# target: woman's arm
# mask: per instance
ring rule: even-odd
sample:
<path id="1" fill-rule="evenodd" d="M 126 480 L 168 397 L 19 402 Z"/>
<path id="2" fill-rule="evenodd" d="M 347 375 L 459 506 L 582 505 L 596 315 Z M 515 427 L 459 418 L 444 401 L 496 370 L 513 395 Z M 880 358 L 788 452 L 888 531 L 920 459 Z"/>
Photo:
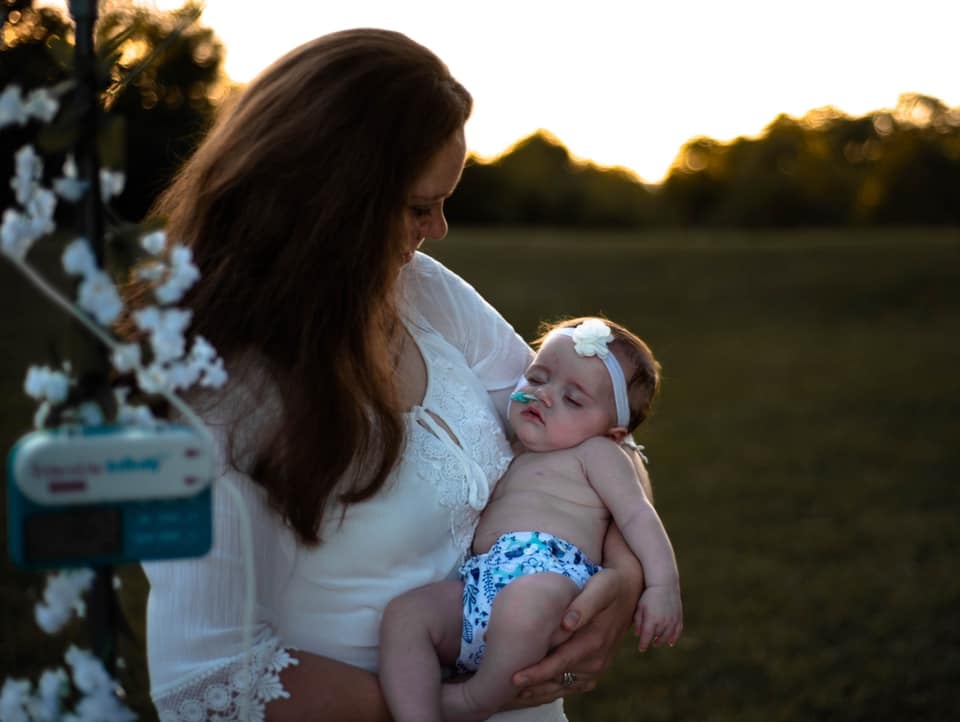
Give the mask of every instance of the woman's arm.
<path id="1" fill-rule="evenodd" d="M 289 667 L 280 675 L 282 684 L 290 697 L 275 700 L 266 707 L 266 722 L 317 722 L 321 720 L 336 720 L 340 722 L 390 722 L 391 719 L 376 676 L 368 671 L 327 658 L 299 651 L 291 654 L 298 660 L 298 665 Z"/>

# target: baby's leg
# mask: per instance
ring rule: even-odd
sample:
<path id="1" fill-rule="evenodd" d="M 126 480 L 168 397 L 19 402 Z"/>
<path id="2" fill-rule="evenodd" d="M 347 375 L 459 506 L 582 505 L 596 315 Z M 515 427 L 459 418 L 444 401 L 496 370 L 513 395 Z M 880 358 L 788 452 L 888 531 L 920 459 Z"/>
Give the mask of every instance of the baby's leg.
<path id="1" fill-rule="evenodd" d="M 452 665 L 459 654 L 462 624 L 463 583 L 457 581 L 444 581 L 415 589 L 392 600 L 385 611 L 381 627 L 380 652 L 380 684 L 395 722 L 441 722 L 440 694 L 441 682 L 441 663 Z"/>
<path id="2" fill-rule="evenodd" d="M 494 601 L 486 634 L 484 657 L 476 673 L 464 683 L 443 685 L 441 700 L 444 719 L 467 721 L 485 719 L 501 709 L 504 704 L 515 697 L 518 691 L 511 681 L 512 676 L 521 669 L 541 660 L 547 653 L 552 635 L 560 624 L 563 612 L 579 591 L 578 587 L 571 579 L 555 573 L 539 573 L 516 579 L 499 592 Z"/>

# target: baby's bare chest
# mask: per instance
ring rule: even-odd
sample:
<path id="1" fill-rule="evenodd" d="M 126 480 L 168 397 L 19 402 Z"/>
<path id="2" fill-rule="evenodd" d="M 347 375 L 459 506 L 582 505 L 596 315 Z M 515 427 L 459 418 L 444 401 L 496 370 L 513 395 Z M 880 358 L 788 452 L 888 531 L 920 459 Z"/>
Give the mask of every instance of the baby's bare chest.
<path id="1" fill-rule="evenodd" d="M 534 493 L 566 500 L 578 505 L 589 506 L 602 506 L 602 502 L 592 487 L 576 454 L 568 450 L 542 454 L 526 453 L 515 458 L 507 473 L 497 486 L 497 495 Z"/>

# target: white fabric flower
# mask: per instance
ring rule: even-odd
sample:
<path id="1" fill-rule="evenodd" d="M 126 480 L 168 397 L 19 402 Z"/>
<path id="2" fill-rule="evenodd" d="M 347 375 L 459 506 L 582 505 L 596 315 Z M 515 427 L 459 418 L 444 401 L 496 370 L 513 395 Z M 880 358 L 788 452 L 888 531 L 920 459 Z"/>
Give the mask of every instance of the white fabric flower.
<path id="1" fill-rule="evenodd" d="M 64 720 L 70 722 L 131 722 L 136 719 L 132 712 L 122 704 L 116 693 L 117 684 L 106 671 L 99 659 L 89 652 L 71 645 L 65 656 L 67 663 L 72 669 L 73 684 L 84 694 L 77 705 L 74 714 L 65 716 Z"/>
<path id="2" fill-rule="evenodd" d="M 99 404 L 93 401 L 86 401 L 69 410 L 70 416 L 79 424 L 86 427 L 95 427 L 104 425 L 106 422 L 103 412 Z"/>
<path id="3" fill-rule="evenodd" d="M 57 203 L 56 195 L 52 191 L 38 186 L 34 189 L 26 206 L 27 215 L 30 223 L 30 231 L 34 238 L 39 238 L 54 231 L 56 227 L 53 218 Z"/>
<path id="4" fill-rule="evenodd" d="M 142 236 L 140 240 L 140 244 L 144 250 L 153 255 L 158 255 L 162 253 L 166 245 L 166 233 L 162 230 L 158 230 Z"/>
<path id="5" fill-rule="evenodd" d="M 596 356 L 602 359 L 607 357 L 609 350 L 606 345 L 614 340 L 613 335 L 607 325 L 598 319 L 589 319 L 574 328 L 572 336 L 575 346 L 575 350 L 578 355 L 587 357 Z"/>
<path id="6" fill-rule="evenodd" d="M 100 168 L 101 199 L 106 202 L 122 193 L 125 185 L 125 173 L 118 171 L 114 171 L 104 168 Z"/>
<path id="7" fill-rule="evenodd" d="M 73 202 L 78 201 L 86 190 L 88 183 L 78 178 L 76 164 L 72 154 L 68 154 L 64 162 L 62 169 L 62 176 L 54 180 L 53 186 L 54 190 L 58 195 L 66 200 Z"/>
<path id="8" fill-rule="evenodd" d="M 154 282 L 159 280 L 165 275 L 167 268 L 165 264 L 161 262 L 148 262 L 138 267 L 136 271 L 136 275 L 138 279 Z"/>
<path id="9" fill-rule="evenodd" d="M 184 334 L 192 318 L 192 314 L 189 310 L 177 309 L 168 309 L 162 310 L 154 306 L 150 306 L 134 313 L 133 317 L 137 327 L 150 334 L 150 342 L 155 362 L 160 364 L 181 358 L 185 354 L 186 345 Z"/>
<path id="10" fill-rule="evenodd" d="M 22 95 L 22 91 L 19 85 L 11 84 L 6 87 L 0 95 L 0 129 L 10 125 L 18 124 L 22 126 L 26 124 L 28 116 L 23 104 Z"/>
<path id="11" fill-rule="evenodd" d="M 88 694 L 94 693 L 100 688 L 110 686 L 111 682 L 110 677 L 98 659 L 88 651 L 82 650 L 72 644 L 64 655 L 68 664 L 72 669 L 72 676 L 75 686 L 81 691 Z"/>
<path id="12" fill-rule="evenodd" d="M 18 261 L 23 261 L 33 244 L 39 236 L 35 232 L 29 217 L 11 208 L 4 210 L 2 225 L 0 229 L 0 249 L 6 255 Z"/>
<path id="13" fill-rule="evenodd" d="M 215 361 L 205 366 L 203 370 L 203 375 L 200 382 L 201 386 L 209 388 L 221 388 L 229 378 L 224 367 L 222 359 L 218 358 Z"/>
<path id="14" fill-rule="evenodd" d="M 27 680 L 7 678 L 0 692 L 0 719 L 4 722 L 29 722 L 30 718 L 27 712 L 27 706 L 29 702 L 32 684 Z"/>
<path id="15" fill-rule="evenodd" d="M 171 251 L 170 256 L 170 272 L 168 278 L 162 285 L 155 289 L 155 296 L 163 304 L 175 303 L 181 299 L 183 295 L 200 277 L 199 271 L 193 263 L 191 249 L 182 245 L 175 245 Z"/>
<path id="16" fill-rule="evenodd" d="M 68 274 L 86 277 L 97 270 L 97 264 L 95 256 L 89 244 L 85 238 L 78 238 L 70 243 L 64 250 L 62 257 L 62 264 L 64 269 Z"/>
<path id="17" fill-rule="evenodd" d="M 17 201 L 23 206 L 27 206 L 42 176 L 43 168 L 43 163 L 33 146 L 28 144 L 20 148 L 15 154 L 15 173 L 9 184 L 14 190 Z"/>
<path id="18" fill-rule="evenodd" d="M 47 634 L 56 634 L 69 621 L 77 609 L 83 595 L 93 583 L 94 573 L 89 569 L 65 570 L 48 576 L 43 599 L 35 608 L 35 617 L 38 624 Z"/>
<path id="19" fill-rule="evenodd" d="M 202 371 L 199 365 L 186 361 L 188 362 L 172 363 L 167 365 L 166 368 L 167 381 L 170 389 L 175 390 L 188 388 L 199 380 Z"/>
<path id="20" fill-rule="evenodd" d="M 37 691 L 29 703 L 29 711 L 32 718 L 35 722 L 56 722 L 62 718 L 62 700 L 69 692 L 69 678 L 62 668 L 44 670 L 37 687 Z"/>
<path id="21" fill-rule="evenodd" d="M 66 374 L 46 366 L 30 366 L 24 384 L 24 391 L 31 397 L 40 401 L 48 401 L 52 403 L 60 403 L 67 398 L 70 382 Z"/>
<path id="22" fill-rule="evenodd" d="M 139 344 L 133 343 L 127 344 L 119 344 L 115 350 L 111 357 L 111 363 L 116 370 L 121 373 L 127 373 L 134 370 L 141 362 L 141 349 Z"/>
<path id="23" fill-rule="evenodd" d="M 83 309 L 89 312 L 101 325 L 108 325 L 115 321 L 123 309 L 123 304 L 119 294 L 109 275 L 103 271 L 97 270 L 86 275 L 79 286 L 77 303 Z"/>
<path id="24" fill-rule="evenodd" d="M 59 108 L 59 101 L 45 88 L 37 88 L 30 92 L 27 96 L 22 108 L 26 114 L 42 121 L 48 123 L 53 119 Z"/>
<path id="25" fill-rule="evenodd" d="M 134 405 L 126 403 L 131 389 L 124 387 L 119 387 L 114 389 L 114 395 L 117 405 L 117 422 L 121 424 L 141 427 L 146 428 L 154 428 L 158 426 L 160 422 L 156 419 L 148 406 L 144 405 Z"/>
<path id="26" fill-rule="evenodd" d="M 138 386 L 145 392 L 151 394 L 160 393 L 168 389 L 168 380 L 165 370 L 155 363 L 147 367 L 138 371 L 136 376 Z"/>

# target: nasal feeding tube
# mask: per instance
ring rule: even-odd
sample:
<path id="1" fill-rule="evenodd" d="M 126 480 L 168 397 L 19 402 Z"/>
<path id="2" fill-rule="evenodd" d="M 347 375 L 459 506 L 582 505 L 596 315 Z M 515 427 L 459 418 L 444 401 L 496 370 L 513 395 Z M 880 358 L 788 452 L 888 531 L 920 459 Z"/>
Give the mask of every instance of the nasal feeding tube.
<path id="1" fill-rule="evenodd" d="M 529 403 L 538 399 L 535 396 L 526 392 L 520 391 L 516 391 L 511 395 L 510 399 L 517 402 L 522 403 Z"/>

